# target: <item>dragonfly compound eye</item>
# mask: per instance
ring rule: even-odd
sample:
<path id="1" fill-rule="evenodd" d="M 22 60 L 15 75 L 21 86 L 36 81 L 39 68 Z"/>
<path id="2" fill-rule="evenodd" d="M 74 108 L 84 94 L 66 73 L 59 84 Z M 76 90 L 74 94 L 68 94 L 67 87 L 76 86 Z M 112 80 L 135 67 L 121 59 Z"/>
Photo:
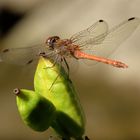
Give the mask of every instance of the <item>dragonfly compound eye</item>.
<path id="1" fill-rule="evenodd" d="M 61 39 L 57 36 L 52 36 L 54 37 L 49 37 L 46 42 L 48 46 L 52 49 L 54 49 L 55 45 L 55 44 L 57 41 L 57 40 Z"/>

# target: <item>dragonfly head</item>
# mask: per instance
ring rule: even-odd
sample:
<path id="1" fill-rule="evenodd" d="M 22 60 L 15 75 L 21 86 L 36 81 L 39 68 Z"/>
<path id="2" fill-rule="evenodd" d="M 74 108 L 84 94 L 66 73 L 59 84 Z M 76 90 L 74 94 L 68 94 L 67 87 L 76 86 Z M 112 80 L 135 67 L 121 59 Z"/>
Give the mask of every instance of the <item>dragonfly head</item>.
<path id="1" fill-rule="evenodd" d="M 53 37 L 49 37 L 46 41 L 46 43 L 52 50 L 53 48 L 54 50 L 55 44 L 60 38 L 57 36 L 51 36 Z"/>

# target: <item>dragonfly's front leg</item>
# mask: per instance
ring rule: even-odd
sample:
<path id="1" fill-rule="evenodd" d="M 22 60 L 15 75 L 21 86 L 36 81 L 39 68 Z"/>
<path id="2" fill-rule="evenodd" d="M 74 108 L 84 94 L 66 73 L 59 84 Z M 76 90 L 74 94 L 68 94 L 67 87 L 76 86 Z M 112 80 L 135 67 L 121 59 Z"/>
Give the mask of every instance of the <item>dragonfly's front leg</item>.
<path id="1" fill-rule="evenodd" d="M 62 66 L 62 62 L 64 62 L 66 66 L 68 72 L 68 79 L 71 82 L 71 80 L 69 79 L 69 72 L 70 70 L 69 70 L 69 66 L 66 60 L 65 57 L 61 57 L 61 60 L 60 60 L 60 68 Z M 55 84 L 59 76 L 61 76 L 61 74 L 59 73 L 51 85 L 50 87 L 49 90 L 51 90 L 52 86 Z M 50 66 L 52 67 L 55 66 L 55 65 L 57 61 L 56 61 L 53 63 L 53 66 Z M 48 68 L 48 67 L 47 67 Z M 49 67 L 50 68 L 50 67 Z"/>

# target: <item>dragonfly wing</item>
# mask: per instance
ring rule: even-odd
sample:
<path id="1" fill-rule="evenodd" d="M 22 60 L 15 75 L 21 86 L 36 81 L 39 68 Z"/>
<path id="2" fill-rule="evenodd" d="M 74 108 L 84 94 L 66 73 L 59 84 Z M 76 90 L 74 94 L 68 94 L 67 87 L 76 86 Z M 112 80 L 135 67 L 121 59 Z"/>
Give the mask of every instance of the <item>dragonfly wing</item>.
<path id="1" fill-rule="evenodd" d="M 88 49 L 84 48 L 82 49 L 87 53 L 89 53 L 94 55 L 98 55 L 103 57 L 107 57 L 112 53 L 114 52 L 117 47 L 129 37 L 135 30 L 139 25 L 140 23 L 140 19 L 138 18 L 131 18 L 121 23 L 110 30 L 103 41 L 102 42 L 102 43 L 95 45 L 91 43 L 92 44 L 88 44 Z"/>
<path id="2" fill-rule="evenodd" d="M 39 56 L 40 51 L 41 52 L 45 52 L 46 50 L 45 46 L 41 45 L 36 45 L 36 46 L 21 48 L 13 48 L 5 49 L 0 52 L 0 57 L 1 61 L 7 62 L 8 63 L 20 65 L 24 65 L 32 63 L 34 61 L 38 60 Z"/>
<path id="3" fill-rule="evenodd" d="M 107 23 L 103 20 L 100 20 L 98 21 L 88 28 L 73 35 L 70 39 L 75 45 L 79 45 L 80 47 L 84 46 L 88 44 L 96 44 L 101 43 L 104 39 L 108 31 L 108 27 Z M 100 41 L 99 38 L 97 43 L 97 39 L 96 39 L 99 35 L 100 37 Z"/>

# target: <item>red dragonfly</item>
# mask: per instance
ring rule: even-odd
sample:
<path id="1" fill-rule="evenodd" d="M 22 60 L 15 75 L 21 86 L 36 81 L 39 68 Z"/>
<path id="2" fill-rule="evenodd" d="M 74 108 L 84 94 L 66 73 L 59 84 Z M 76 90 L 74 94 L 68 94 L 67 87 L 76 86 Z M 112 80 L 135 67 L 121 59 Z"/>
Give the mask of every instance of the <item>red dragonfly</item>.
<path id="1" fill-rule="evenodd" d="M 97 62 L 100 62 L 111 65 L 118 68 L 126 68 L 128 67 L 125 63 L 118 61 L 105 58 L 110 54 L 125 40 L 133 33 L 140 23 L 140 19 L 135 17 L 132 17 L 121 23 L 115 27 L 109 30 L 108 31 L 108 26 L 106 22 L 104 20 L 100 20 L 98 21 L 88 28 L 75 34 L 69 39 L 60 39 L 60 37 L 56 36 L 49 37 L 43 45 L 38 45 L 30 47 L 22 48 L 7 48 L 1 51 L 0 54 L 1 60 L 10 63 L 14 63 L 20 65 L 24 65 L 32 63 L 33 61 L 41 56 L 51 59 L 54 59 L 56 63 L 57 62 L 65 62 L 68 68 L 67 60 L 68 57 L 72 57 L 76 59 L 84 59 L 93 60 Z"/>

